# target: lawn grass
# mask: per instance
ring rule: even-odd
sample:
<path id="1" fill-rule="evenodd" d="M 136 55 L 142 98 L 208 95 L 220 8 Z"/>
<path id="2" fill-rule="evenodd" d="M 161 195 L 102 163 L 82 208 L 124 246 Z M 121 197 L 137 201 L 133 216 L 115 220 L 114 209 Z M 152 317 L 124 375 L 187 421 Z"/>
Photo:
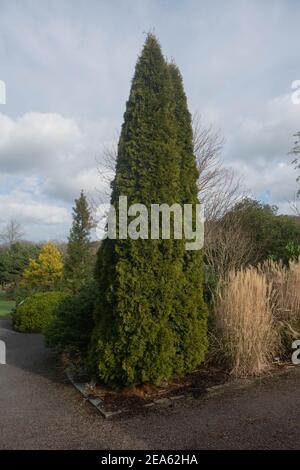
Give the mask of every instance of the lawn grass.
<path id="1" fill-rule="evenodd" d="M 9 316 L 11 311 L 15 305 L 15 302 L 10 300 L 8 300 L 6 299 L 6 295 L 4 292 L 0 292 L 0 318 L 3 317 Z"/>

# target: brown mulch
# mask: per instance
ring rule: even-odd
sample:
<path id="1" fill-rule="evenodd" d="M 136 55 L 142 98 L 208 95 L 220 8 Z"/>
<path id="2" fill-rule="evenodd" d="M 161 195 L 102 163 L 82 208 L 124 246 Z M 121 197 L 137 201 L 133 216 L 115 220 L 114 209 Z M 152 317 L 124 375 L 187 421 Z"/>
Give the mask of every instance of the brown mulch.
<path id="1" fill-rule="evenodd" d="M 126 410 L 141 408 L 148 404 L 160 399 L 184 395 L 191 395 L 196 398 L 205 394 L 208 387 L 224 384 L 229 379 L 229 375 L 221 369 L 213 368 L 200 368 L 182 378 L 174 379 L 164 383 L 158 387 L 148 384 L 141 385 L 116 391 L 106 386 L 98 384 L 88 389 L 87 391 L 91 397 L 101 398 L 103 405 L 107 411 Z"/>

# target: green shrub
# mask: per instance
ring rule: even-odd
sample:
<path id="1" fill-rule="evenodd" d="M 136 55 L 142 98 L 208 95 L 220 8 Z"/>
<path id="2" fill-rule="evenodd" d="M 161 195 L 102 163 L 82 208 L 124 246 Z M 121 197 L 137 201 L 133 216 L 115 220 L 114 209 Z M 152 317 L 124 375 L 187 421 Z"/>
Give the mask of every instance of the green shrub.
<path id="1" fill-rule="evenodd" d="M 10 299 L 15 300 L 16 304 L 17 305 L 23 301 L 24 299 L 30 295 L 30 292 L 26 289 L 18 287 L 8 290 L 8 295 Z"/>
<path id="2" fill-rule="evenodd" d="M 96 294 L 96 287 L 94 281 L 83 287 L 81 291 L 76 296 L 69 296 L 60 303 L 55 313 L 55 317 L 52 323 L 50 324 L 45 333 L 46 343 L 48 347 L 57 347 L 61 350 L 66 350 L 71 353 L 75 353 L 86 354 L 92 331 L 94 327 L 94 321 L 93 317 L 94 305 Z"/>
<path id="3" fill-rule="evenodd" d="M 13 325 L 14 329 L 20 332 L 43 332 L 49 325 L 53 319 L 53 315 L 55 310 L 61 301 L 66 297 L 66 293 L 53 291 L 51 292 L 38 292 L 28 297 L 20 303 L 19 303 L 13 316 Z"/>
<path id="4" fill-rule="evenodd" d="M 219 277 L 212 266 L 209 265 L 204 263 L 203 266 L 203 296 L 206 303 L 209 307 L 211 307 L 213 302 L 213 296 L 216 290 L 218 285 Z"/>

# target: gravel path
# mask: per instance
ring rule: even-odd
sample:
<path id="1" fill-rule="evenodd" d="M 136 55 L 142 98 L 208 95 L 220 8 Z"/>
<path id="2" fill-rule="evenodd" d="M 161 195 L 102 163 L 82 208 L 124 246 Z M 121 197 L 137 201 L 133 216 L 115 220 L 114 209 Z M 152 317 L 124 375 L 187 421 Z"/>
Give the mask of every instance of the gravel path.
<path id="1" fill-rule="evenodd" d="M 20 334 L 11 331 L 10 320 L 0 319 L 0 339 L 6 341 L 7 351 L 7 365 L 0 365 L 0 449 L 203 449 L 207 448 L 232 449 L 296 449 L 300 447 L 300 367 L 285 376 L 271 378 L 246 390 L 233 392 L 228 390 L 221 396 L 176 403 L 172 409 L 148 410 L 141 414 L 113 418 L 111 421 L 104 420 L 91 405 L 84 402 L 79 394 L 73 388 L 56 370 L 54 358 L 44 346 L 42 335 Z"/>

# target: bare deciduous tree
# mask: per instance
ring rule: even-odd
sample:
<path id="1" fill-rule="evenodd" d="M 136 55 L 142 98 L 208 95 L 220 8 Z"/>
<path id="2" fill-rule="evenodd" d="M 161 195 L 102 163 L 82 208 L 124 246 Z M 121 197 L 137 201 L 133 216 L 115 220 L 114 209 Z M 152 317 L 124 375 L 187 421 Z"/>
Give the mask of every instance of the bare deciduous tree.
<path id="1" fill-rule="evenodd" d="M 251 240 L 242 230 L 237 214 L 229 215 L 231 209 L 247 195 L 241 178 L 230 168 L 224 166 L 221 155 L 225 141 L 220 131 L 214 129 L 212 125 L 206 127 L 203 123 L 200 116 L 196 113 L 193 118 L 194 148 L 199 174 L 198 184 L 200 201 L 204 204 L 205 224 L 204 252 L 205 262 L 218 277 L 224 277 L 229 270 L 235 270 L 250 262 L 253 252 Z"/>
<path id="2" fill-rule="evenodd" d="M 216 181 L 216 186 L 214 186 L 201 197 L 201 190 L 200 193 L 200 199 L 204 204 L 204 208 L 206 221 L 217 220 L 224 216 L 236 203 L 240 201 L 247 195 L 241 178 L 236 173 L 232 168 L 223 168 L 222 174 L 218 176 L 218 181 Z M 201 186 L 201 178 L 199 183 Z"/>
<path id="3" fill-rule="evenodd" d="M 291 155 L 295 156 L 294 157 L 293 161 L 291 162 L 294 166 L 295 170 L 299 170 L 300 168 L 300 156 L 299 158 L 300 152 L 300 131 L 296 133 L 295 132 L 294 136 L 296 139 L 292 148 L 288 154 Z M 296 181 L 299 182 L 300 180 L 300 174 L 298 177 L 297 175 Z M 300 188 L 299 190 L 296 196 L 300 196 Z"/>
<path id="4" fill-rule="evenodd" d="M 242 227 L 241 221 L 238 214 L 228 214 L 223 219 L 208 221 L 205 227 L 206 232 L 204 248 L 205 262 L 211 268 L 218 278 L 224 278 L 229 271 L 237 270 L 250 263 L 255 255 L 254 250 L 253 243 L 250 237 L 245 232 Z"/>
<path id="5" fill-rule="evenodd" d="M 11 219 L 3 231 L 0 235 L 0 239 L 3 243 L 8 245 L 10 246 L 20 240 L 21 240 L 25 233 L 24 232 L 21 226 L 16 220 L 12 219 Z"/>
<path id="6" fill-rule="evenodd" d="M 300 217 L 300 197 L 298 193 L 296 193 L 291 201 L 289 201 L 289 204 L 292 211 L 297 217 Z"/>
<path id="7" fill-rule="evenodd" d="M 224 137 L 221 134 L 220 130 L 214 130 L 214 129 L 211 123 L 207 128 L 203 123 L 200 115 L 196 112 L 193 117 L 192 121 L 193 129 L 193 136 L 194 152 L 196 157 L 197 165 L 199 172 L 199 190 L 201 195 L 205 197 L 205 193 L 213 189 L 218 181 L 222 180 L 223 169 L 224 170 L 221 159 L 221 154 L 225 141 Z"/>
<path id="8" fill-rule="evenodd" d="M 223 216 L 237 202 L 241 199 L 245 192 L 241 178 L 231 168 L 227 168 L 222 161 L 221 154 L 225 141 L 220 131 L 213 128 L 212 124 L 206 127 L 199 114 L 195 113 L 193 117 L 194 151 L 196 158 L 199 175 L 198 185 L 200 201 L 204 204 L 205 216 L 206 220 L 216 220 Z"/>

